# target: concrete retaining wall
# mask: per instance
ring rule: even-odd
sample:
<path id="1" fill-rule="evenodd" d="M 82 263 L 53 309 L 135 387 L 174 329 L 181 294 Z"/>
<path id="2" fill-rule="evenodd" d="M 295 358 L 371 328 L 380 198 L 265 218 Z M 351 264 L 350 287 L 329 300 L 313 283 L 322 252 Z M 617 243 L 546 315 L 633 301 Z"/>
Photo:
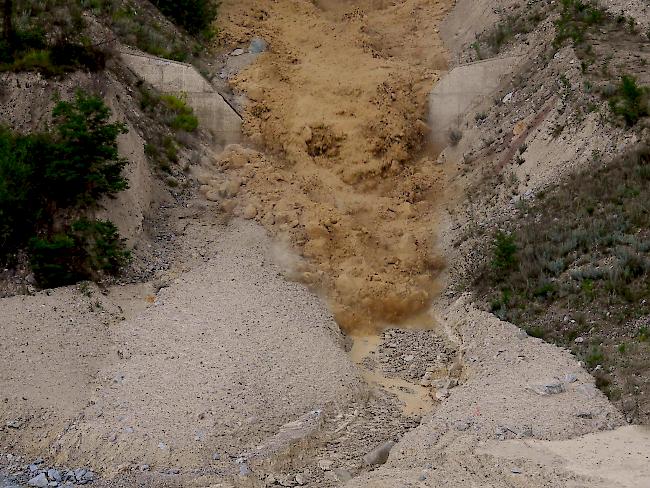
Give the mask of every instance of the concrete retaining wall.
<path id="1" fill-rule="evenodd" d="M 432 129 L 432 139 L 435 145 L 442 147 L 447 145 L 449 132 L 460 124 L 462 119 L 471 107 L 478 105 L 498 89 L 504 77 L 512 72 L 518 64 L 522 61 L 522 57 L 508 57 L 487 60 L 456 67 L 443 77 L 434 87 L 429 98 L 429 122 Z"/>
<path id="2" fill-rule="evenodd" d="M 236 112 L 202 75 L 192 65 L 164 59 L 132 51 L 122 50 L 120 54 L 125 64 L 140 77 L 149 83 L 162 93 L 179 94 L 186 94 L 188 103 L 194 110 L 202 127 L 213 133 L 217 144 L 224 145 L 241 142 L 241 118 Z"/>

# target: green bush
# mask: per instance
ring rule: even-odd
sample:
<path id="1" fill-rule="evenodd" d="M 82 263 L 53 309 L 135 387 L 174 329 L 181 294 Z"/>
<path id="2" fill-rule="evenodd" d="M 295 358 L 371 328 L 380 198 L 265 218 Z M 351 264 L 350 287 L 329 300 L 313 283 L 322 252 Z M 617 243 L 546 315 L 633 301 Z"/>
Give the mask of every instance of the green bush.
<path id="1" fill-rule="evenodd" d="M 123 266 L 129 262 L 131 254 L 125 247 L 125 240 L 120 237 L 117 227 L 111 222 L 107 220 L 96 220 L 80 219 L 73 223 L 72 228 L 76 238 L 79 247 L 83 249 L 86 257 L 86 267 L 89 273 L 100 271 L 115 274 Z"/>
<path id="2" fill-rule="evenodd" d="M 198 127 L 199 123 L 197 118 L 194 114 L 193 109 L 187 105 L 185 99 L 172 95 L 163 95 L 160 98 L 170 113 L 167 122 L 170 127 L 175 130 L 182 130 L 186 132 L 194 132 Z"/>
<path id="3" fill-rule="evenodd" d="M 51 155 L 52 142 L 49 136 L 44 134 L 29 135 L 25 136 L 16 134 L 6 128 L 0 128 L 0 251 L 0 258 L 26 244 L 27 240 L 32 234 L 37 223 L 44 217 L 46 206 L 42 196 L 42 185 L 39 179 L 42 175 L 41 169 L 38 163 Z"/>
<path id="4" fill-rule="evenodd" d="M 516 256 L 517 248 L 514 235 L 499 231 L 495 236 L 492 263 L 491 262 L 493 268 L 499 276 L 515 267 L 516 263 Z"/>
<path id="5" fill-rule="evenodd" d="M 112 195 L 127 188 L 129 183 L 120 175 L 127 161 L 119 156 L 117 146 L 117 137 L 127 132 L 126 126 L 122 123 L 108 123 L 112 112 L 99 97 L 78 92 L 73 102 L 59 101 L 53 111 L 56 132 L 53 158 L 48 161 L 45 170 L 45 178 L 50 185 L 48 192 L 50 198 L 60 204 L 91 204 L 104 195 Z"/>
<path id="6" fill-rule="evenodd" d="M 30 27 L 16 31 L 13 39 L 9 43 L 6 39 L 0 40 L 0 71 L 37 71 L 46 76 L 53 76 L 80 69 L 86 69 L 90 71 L 98 71 L 104 69 L 106 60 L 105 52 L 89 44 L 62 38 L 53 43 L 48 43 L 46 34 L 42 27 Z"/>
<path id="7" fill-rule="evenodd" d="M 157 6 L 163 14 L 185 29 L 191 34 L 196 35 L 205 35 L 208 33 L 212 23 L 216 19 L 217 11 L 217 7 L 214 0 L 153 0 L 152 3 Z"/>
<path id="8" fill-rule="evenodd" d="M 47 287 L 64 286 L 83 280 L 96 279 L 100 272 L 115 274 L 129 261 L 130 255 L 114 224 L 109 221 L 97 220 L 89 220 L 84 218 L 75 221 L 65 233 L 59 233 L 47 238 L 31 238 L 30 243 L 30 260 L 33 271 L 39 283 Z"/>
<path id="9" fill-rule="evenodd" d="M 648 96 L 650 90 L 646 87 L 639 87 L 634 77 L 625 74 L 621 78 L 621 82 L 617 89 L 615 94 L 609 98 L 609 104 L 613 113 L 623 118 L 627 126 L 630 127 L 636 124 L 640 118 L 650 115 L 650 111 Z"/>
<path id="10" fill-rule="evenodd" d="M 83 275 L 80 271 L 80 262 L 82 261 L 75 244 L 74 238 L 66 234 L 56 234 L 47 239 L 35 238 L 30 239 L 30 264 L 36 278 L 40 284 L 46 287 L 63 286 L 71 284 L 81 280 Z"/>
<path id="11" fill-rule="evenodd" d="M 140 49 L 153 55 L 185 62 L 197 47 L 196 43 L 178 36 L 174 29 L 151 20 L 150 16 L 144 11 L 126 6 L 113 3 L 109 3 L 102 6 L 101 11 L 106 22 L 124 43 L 134 45 Z"/>
<path id="12" fill-rule="evenodd" d="M 588 30 L 594 26 L 602 24 L 605 19 L 605 12 L 594 4 L 588 3 L 584 3 L 580 0 L 561 0 L 562 12 L 561 10 L 560 18 L 556 23 L 556 36 L 554 42 L 555 47 L 560 47 L 566 40 L 570 39 L 577 45 L 585 42 L 585 35 Z"/>

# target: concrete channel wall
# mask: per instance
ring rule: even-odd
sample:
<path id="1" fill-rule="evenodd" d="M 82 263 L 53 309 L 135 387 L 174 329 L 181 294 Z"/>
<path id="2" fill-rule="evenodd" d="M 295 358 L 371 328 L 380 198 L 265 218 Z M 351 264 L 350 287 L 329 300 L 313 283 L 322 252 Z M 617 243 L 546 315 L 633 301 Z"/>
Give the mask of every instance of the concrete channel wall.
<path id="1" fill-rule="evenodd" d="M 242 119 L 236 112 L 205 78 L 192 65 L 160 58 L 129 50 L 122 50 L 120 54 L 125 64 L 135 73 L 162 93 L 175 94 L 184 94 L 187 98 L 187 102 L 194 110 L 202 127 L 213 133 L 217 144 L 224 145 L 240 142 Z"/>
<path id="2" fill-rule="evenodd" d="M 483 101 L 497 90 L 505 76 L 510 74 L 521 61 L 521 56 L 485 60 L 455 67 L 448 73 L 434 86 L 429 98 L 429 121 L 432 131 L 432 141 L 438 146 L 443 147 L 447 145 L 450 131 L 459 126 L 465 115 L 470 109 Z"/>

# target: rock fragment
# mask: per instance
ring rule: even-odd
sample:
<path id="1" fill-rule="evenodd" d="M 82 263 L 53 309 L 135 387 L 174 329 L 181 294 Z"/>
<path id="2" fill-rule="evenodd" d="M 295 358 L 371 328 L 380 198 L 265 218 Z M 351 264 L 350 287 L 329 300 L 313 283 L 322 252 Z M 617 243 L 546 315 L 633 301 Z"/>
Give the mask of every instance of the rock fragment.
<path id="1" fill-rule="evenodd" d="M 27 484 L 30 486 L 40 488 L 44 488 L 48 486 L 49 482 L 45 473 L 41 473 L 36 476 L 30 479 Z"/>
<path id="2" fill-rule="evenodd" d="M 363 460 L 366 465 L 371 466 L 380 465 L 384 464 L 387 460 L 391 450 L 394 446 L 395 442 L 391 440 L 385 442 L 363 457 Z"/>

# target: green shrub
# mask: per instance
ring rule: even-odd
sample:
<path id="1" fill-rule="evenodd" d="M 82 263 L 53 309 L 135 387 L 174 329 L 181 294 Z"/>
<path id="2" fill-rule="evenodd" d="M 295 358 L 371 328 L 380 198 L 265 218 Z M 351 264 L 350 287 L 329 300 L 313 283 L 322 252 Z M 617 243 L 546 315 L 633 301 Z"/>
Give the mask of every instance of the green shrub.
<path id="1" fill-rule="evenodd" d="M 130 259 L 131 254 L 126 248 L 124 239 L 120 237 L 117 227 L 111 222 L 107 220 L 97 220 L 79 219 L 71 225 L 78 246 L 82 249 L 86 259 L 85 268 L 89 274 L 101 271 L 111 274 L 117 273 Z"/>
<path id="2" fill-rule="evenodd" d="M 191 55 L 196 46 L 179 36 L 174 30 L 151 20 L 150 16 L 140 10 L 117 4 L 110 3 L 102 7 L 102 13 L 106 22 L 124 43 L 136 46 L 140 49 L 153 55 L 185 62 Z"/>
<path id="3" fill-rule="evenodd" d="M 198 120 L 196 116 L 192 113 L 188 114 L 184 113 L 176 115 L 171 123 L 171 127 L 176 130 L 181 130 L 187 132 L 191 132 L 195 131 L 198 127 Z"/>
<path id="4" fill-rule="evenodd" d="M 168 118 L 167 123 L 173 130 L 182 130 L 186 132 L 192 132 L 197 130 L 199 123 L 197 117 L 195 116 L 192 108 L 188 106 L 184 98 L 179 97 L 172 95 L 162 95 L 160 98 L 171 114 Z"/>
<path id="5" fill-rule="evenodd" d="M 635 78 L 627 75 L 622 75 L 620 86 L 618 86 L 615 94 L 609 98 L 609 104 L 613 113 L 621 117 L 625 120 L 626 125 L 630 127 L 636 124 L 640 118 L 650 115 L 650 110 L 648 98 L 649 90 L 647 87 L 639 87 Z"/>
<path id="6" fill-rule="evenodd" d="M 494 55 L 498 54 L 516 35 L 526 34 L 534 30 L 535 26 L 541 22 L 545 16 L 544 12 L 535 6 L 527 15 L 521 14 L 509 15 L 502 21 L 478 36 L 476 41 L 469 46 L 475 50 L 478 59 L 482 59 L 485 57 L 481 47 L 482 44 L 486 46 L 489 54 Z"/>
<path id="7" fill-rule="evenodd" d="M 647 326 L 641 326 L 638 331 L 637 336 L 640 342 L 646 342 L 650 341 L 650 328 Z"/>
<path id="8" fill-rule="evenodd" d="M 56 234 L 48 239 L 32 238 L 30 242 L 30 264 L 36 278 L 40 284 L 46 287 L 64 286 L 77 282 L 83 278 L 80 265 L 83 260 L 80 256 L 73 237 L 66 234 Z"/>
<path id="9" fill-rule="evenodd" d="M 514 268 L 517 262 L 516 257 L 517 248 L 514 235 L 499 231 L 495 236 L 493 244 L 494 248 L 493 251 L 492 266 L 498 276 Z"/>
<path id="10" fill-rule="evenodd" d="M 178 158 L 178 147 L 176 143 L 172 137 L 166 136 L 163 139 L 163 145 L 165 154 L 168 159 L 173 162 L 177 162 Z"/>
<path id="11" fill-rule="evenodd" d="M 50 12 L 33 11 L 31 4 L 27 12 L 29 21 L 41 25 L 29 25 L 15 31 L 13 38 L 9 41 L 4 39 L 0 41 L 0 71 L 39 71 L 45 76 L 53 76 L 80 69 L 87 69 L 91 71 L 99 71 L 105 67 L 106 54 L 95 46 L 72 39 L 79 36 L 80 29 L 70 26 L 70 32 L 57 31 L 56 41 L 48 43 L 48 36 L 43 26 L 51 26 L 52 18 L 39 18 Z"/>
<path id="12" fill-rule="evenodd" d="M 118 233 L 117 228 L 110 221 L 90 220 L 84 218 L 74 222 L 67 232 L 56 234 L 48 238 L 31 238 L 30 243 L 30 263 L 35 276 L 40 284 L 47 287 L 63 286 L 75 283 L 81 280 L 96 279 L 100 272 L 115 274 L 130 260 L 130 254 Z"/>
<path id="13" fill-rule="evenodd" d="M 162 13 L 187 30 L 190 34 L 197 35 L 207 35 L 212 23 L 216 19 L 217 11 L 217 7 L 214 0 L 152 0 L 152 3 L 157 6 Z"/>
<path id="14" fill-rule="evenodd" d="M 6 255 L 25 245 L 27 241 L 32 234 L 35 226 L 45 214 L 45 203 L 41 192 L 42 184 L 39 178 L 43 176 L 37 163 L 48 157 L 51 153 L 52 142 L 48 135 L 18 135 L 6 128 L 0 128 L 0 259 Z"/>
<path id="15" fill-rule="evenodd" d="M 605 12 L 595 5 L 590 3 L 584 3 L 580 0 L 561 0 L 562 12 L 561 10 L 560 18 L 556 23 L 556 36 L 554 42 L 555 47 L 560 47 L 566 40 L 571 39 L 576 45 L 584 43 L 587 30 L 595 26 L 602 24 L 605 19 Z"/>
<path id="16" fill-rule="evenodd" d="M 81 67 L 93 72 L 104 70 L 106 63 L 106 53 L 98 49 L 91 45 L 65 42 L 59 42 L 50 48 L 50 58 L 53 65 L 57 66 L 70 71 Z"/>
<path id="17" fill-rule="evenodd" d="M 586 364 L 590 367 L 593 368 L 599 364 L 602 364 L 605 358 L 605 354 L 600 346 L 593 346 L 588 354 L 586 355 L 585 360 Z"/>

